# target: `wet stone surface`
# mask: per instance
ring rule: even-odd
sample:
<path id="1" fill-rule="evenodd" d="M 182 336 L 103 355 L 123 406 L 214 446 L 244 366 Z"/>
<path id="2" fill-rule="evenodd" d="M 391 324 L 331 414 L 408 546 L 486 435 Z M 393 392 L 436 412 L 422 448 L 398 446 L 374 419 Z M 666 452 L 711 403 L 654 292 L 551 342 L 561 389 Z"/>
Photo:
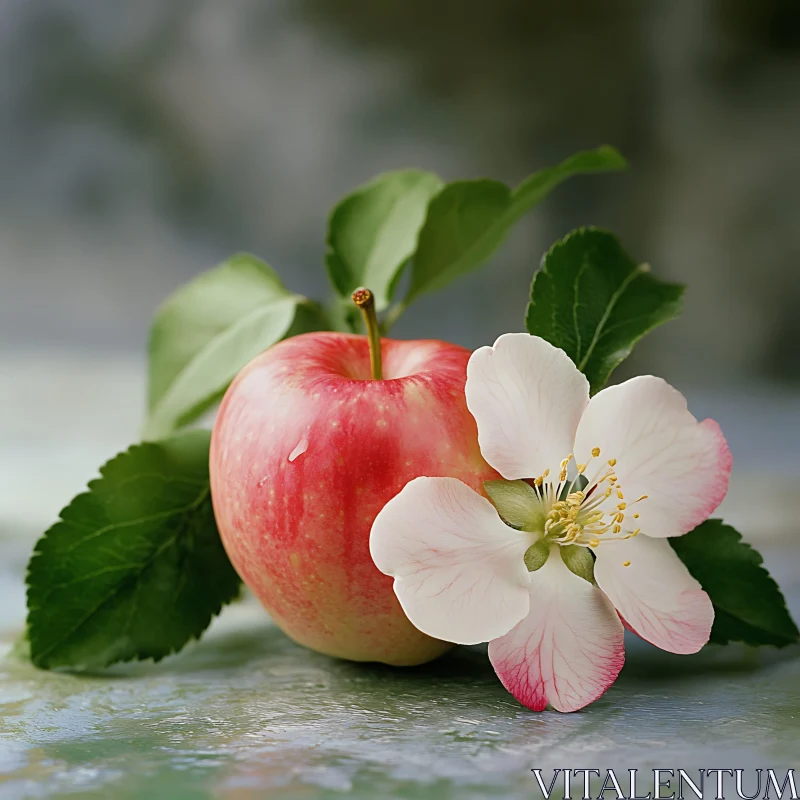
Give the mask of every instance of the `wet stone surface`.
<path id="1" fill-rule="evenodd" d="M 539 796 L 530 768 L 630 769 L 770 766 L 776 768 L 800 767 L 800 649 L 751 651 L 737 647 L 711 647 L 694 657 L 669 656 L 631 638 L 627 664 L 617 684 L 597 703 L 579 714 L 529 713 L 506 694 L 494 676 L 483 648 L 462 648 L 427 667 L 404 670 L 336 661 L 297 647 L 269 622 L 259 607 L 249 599 L 225 610 L 205 639 L 164 662 L 125 665 L 93 677 L 39 672 L 17 655 L 14 646 L 24 615 L 22 577 L 31 541 L 26 537 L 0 538 L 0 799 L 51 797 L 112 798 L 319 798 L 345 796 L 360 798 L 527 798 Z M 795 616 L 800 612 L 800 583 L 792 573 L 799 553 L 775 541 L 763 547 L 768 565 L 788 594 Z"/>

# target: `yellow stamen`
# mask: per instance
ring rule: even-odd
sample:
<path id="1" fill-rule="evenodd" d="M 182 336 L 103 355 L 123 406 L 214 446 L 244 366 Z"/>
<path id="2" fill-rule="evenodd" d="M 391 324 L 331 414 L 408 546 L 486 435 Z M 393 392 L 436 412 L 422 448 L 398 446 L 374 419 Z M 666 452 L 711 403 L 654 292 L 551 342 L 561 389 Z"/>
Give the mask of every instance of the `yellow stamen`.
<path id="1" fill-rule="evenodd" d="M 628 567 L 631 565 L 631 561 L 627 560 L 626 561 L 622 563 L 624 567 Z"/>
<path id="2" fill-rule="evenodd" d="M 626 502 L 618 477 L 614 469 L 617 459 L 611 459 L 588 472 L 591 461 L 600 455 L 600 447 L 591 449 L 591 459 L 579 464 L 572 453 L 560 462 L 559 483 L 552 478 L 548 481 L 549 469 L 530 482 L 536 489 L 537 495 L 545 506 L 544 536 L 549 541 L 563 546 L 577 544 L 594 548 L 599 546 L 602 540 L 625 540 L 637 535 L 640 529 L 630 532 L 623 529 L 626 516 L 638 518 L 638 514 L 626 514 L 633 502 Z M 578 476 L 585 474 L 585 488 L 577 489 L 578 477 L 569 478 L 568 464 L 573 463 Z M 616 495 L 618 501 L 615 507 L 607 503 L 608 498 Z M 647 498 L 643 496 L 637 502 Z"/>

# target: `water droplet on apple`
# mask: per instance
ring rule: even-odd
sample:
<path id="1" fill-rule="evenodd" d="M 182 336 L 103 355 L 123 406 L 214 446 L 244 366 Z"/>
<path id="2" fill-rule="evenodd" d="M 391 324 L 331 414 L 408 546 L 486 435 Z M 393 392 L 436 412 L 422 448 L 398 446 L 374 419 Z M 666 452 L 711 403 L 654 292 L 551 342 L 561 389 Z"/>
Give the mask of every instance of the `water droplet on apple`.
<path id="1" fill-rule="evenodd" d="M 298 443 L 294 449 L 289 455 L 288 458 L 289 462 L 293 462 L 300 456 L 308 450 L 309 443 L 307 438 L 303 437 Z"/>
<path id="2" fill-rule="evenodd" d="M 259 488 L 263 488 L 263 486 L 267 483 L 268 477 L 269 476 L 263 476 L 257 483 L 257 487 Z"/>

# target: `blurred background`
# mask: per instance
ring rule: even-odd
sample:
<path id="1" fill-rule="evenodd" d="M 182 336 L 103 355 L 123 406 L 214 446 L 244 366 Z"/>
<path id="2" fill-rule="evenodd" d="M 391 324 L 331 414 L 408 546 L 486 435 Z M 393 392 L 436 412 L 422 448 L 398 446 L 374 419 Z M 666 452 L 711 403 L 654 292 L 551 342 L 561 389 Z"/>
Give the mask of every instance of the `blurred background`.
<path id="1" fill-rule="evenodd" d="M 575 226 L 606 225 L 661 278 L 688 283 L 684 316 L 648 337 L 614 379 L 645 371 L 662 375 L 687 395 L 693 414 L 717 418 L 730 442 L 736 464 L 722 515 L 757 546 L 800 619 L 796 495 L 800 458 L 800 1 L 791 0 L 0 0 L 0 719 L 0 794 L 3 798 L 78 797 L 289 797 L 317 797 L 309 785 L 340 795 L 363 776 L 366 798 L 381 771 L 420 781 L 518 780 L 530 797 L 530 767 L 548 753 L 559 767 L 582 752 L 593 765 L 611 754 L 651 768 L 654 742 L 667 764 L 689 766 L 712 746 L 725 751 L 713 764 L 770 763 L 797 752 L 796 652 L 758 673 L 756 655 L 720 668 L 633 655 L 621 693 L 598 716 L 524 718 L 473 683 L 433 681 L 430 696 L 384 673 L 372 683 L 350 667 L 296 651 L 285 638 L 264 633 L 262 610 L 241 604 L 219 618 L 219 644 L 189 649 L 187 660 L 140 666 L 137 681 L 90 681 L 33 672 L 3 659 L 25 626 L 24 570 L 34 541 L 107 459 L 139 438 L 144 413 L 147 334 L 152 313 L 171 290 L 237 251 L 251 251 L 269 262 L 292 290 L 323 299 L 329 294 L 323 263 L 326 213 L 342 195 L 380 171 L 418 165 L 451 179 L 486 176 L 515 183 L 583 148 L 613 144 L 631 160 L 628 173 L 572 178 L 523 221 L 489 266 L 415 305 L 393 332 L 401 338 L 438 337 L 476 348 L 521 327 L 530 281 L 544 250 Z M 484 797 L 478 790 L 443 794 L 433 782 L 430 797 Z M 375 726 L 374 708 L 387 712 L 391 731 Z"/>
<path id="2" fill-rule="evenodd" d="M 575 225 L 594 224 L 612 228 L 635 257 L 651 263 L 656 275 L 689 284 L 684 317 L 648 338 L 618 377 L 644 370 L 665 376 L 689 396 L 694 413 L 719 418 L 732 443 L 739 473 L 771 483 L 775 476 L 800 477 L 800 356 L 800 5 L 794 0 L 542 1 L 412 0 L 136 0 L 1 0 L 0 19 L 0 528 L 39 531 L 109 456 L 137 438 L 144 402 L 145 347 L 150 316 L 170 290 L 238 250 L 248 250 L 268 260 L 293 290 L 323 298 L 329 293 L 323 266 L 325 215 L 340 196 L 379 171 L 411 165 L 434 170 L 447 179 L 487 176 L 513 183 L 579 149 L 610 143 L 632 162 L 628 174 L 574 178 L 524 221 L 488 268 L 417 304 L 394 330 L 402 338 L 434 336 L 476 347 L 521 326 L 528 287 L 543 250 Z"/>

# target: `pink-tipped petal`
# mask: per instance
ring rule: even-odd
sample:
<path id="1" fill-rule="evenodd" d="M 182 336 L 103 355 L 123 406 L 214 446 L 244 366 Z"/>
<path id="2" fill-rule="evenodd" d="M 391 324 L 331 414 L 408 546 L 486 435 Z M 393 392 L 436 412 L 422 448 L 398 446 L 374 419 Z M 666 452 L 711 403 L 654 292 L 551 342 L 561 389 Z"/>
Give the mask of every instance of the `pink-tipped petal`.
<path id="1" fill-rule="evenodd" d="M 490 502 L 457 479 L 421 477 L 413 480 L 381 510 L 371 528 L 370 551 L 377 568 L 395 578 L 395 592 L 408 618 L 417 628 L 433 637 L 460 644 L 478 644 L 503 635 L 527 614 L 529 606 L 529 574 L 523 562 L 530 536 L 505 525 Z"/>
<path id="2" fill-rule="evenodd" d="M 716 422 L 710 419 L 700 423 L 689 413 L 684 396 L 660 378 L 641 376 L 602 391 L 592 398 L 578 426 L 575 447 L 576 460 L 586 463 L 593 448 L 601 448 L 600 461 L 616 459 L 615 471 L 627 506 L 624 530 L 639 529 L 648 536 L 661 537 L 681 535 L 691 530 L 710 516 L 723 499 L 727 491 L 732 461 L 728 445 Z M 615 492 L 605 507 L 615 506 L 619 501 Z M 648 497 L 634 507 L 629 505 L 643 495 Z M 590 464 L 586 474 L 590 475 L 594 468 Z M 639 518 L 633 520 L 632 513 L 639 513 Z"/>
<path id="3" fill-rule="evenodd" d="M 547 469 L 557 470 L 559 462 L 571 453 L 577 426 L 589 399 L 589 384 L 565 353 L 544 340 L 528 334 L 505 334 L 497 339 L 493 347 L 482 347 L 473 353 L 467 367 L 466 397 L 469 410 L 476 419 L 482 456 L 507 480 L 536 478 Z"/>
<path id="4" fill-rule="evenodd" d="M 643 639 L 666 651 L 682 654 L 690 654 L 699 651 L 708 641 L 714 618 L 713 606 L 708 596 L 664 539 L 654 539 L 641 535 L 631 539 L 604 543 L 596 549 L 595 577 L 599 586 L 606 594 L 632 630 Z"/>
<path id="5" fill-rule="evenodd" d="M 535 711 L 542 711 L 549 703 L 557 710 L 567 712 L 580 709 L 597 699 L 614 683 L 624 663 L 624 628 L 610 601 L 599 589 L 570 571 L 555 548 L 543 567 L 531 574 L 531 608 L 527 617 L 504 636 L 489 643 L 489 657 L 503 685 L 522 704 Z"/>

